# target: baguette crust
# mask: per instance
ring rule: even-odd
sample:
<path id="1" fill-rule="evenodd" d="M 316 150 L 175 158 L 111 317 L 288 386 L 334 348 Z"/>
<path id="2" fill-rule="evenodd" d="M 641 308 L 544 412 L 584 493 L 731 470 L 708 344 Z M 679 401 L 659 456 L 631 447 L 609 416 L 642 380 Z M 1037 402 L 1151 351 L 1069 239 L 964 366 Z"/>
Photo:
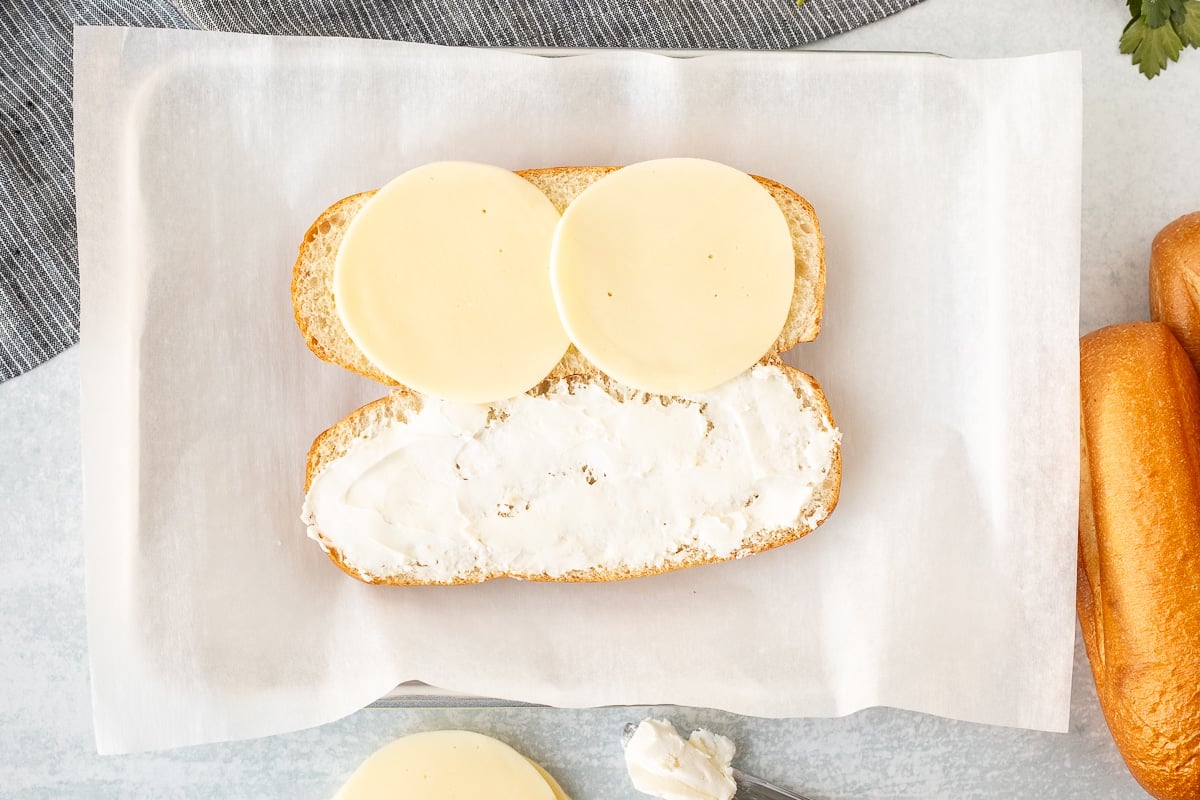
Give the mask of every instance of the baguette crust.
<path id="1" fill-rule="evenodd" d="M 320 359 L 390 386 L 399 385 L 396 381 L 377 368 L 353 343 L 332 306 L 333 263 L 348 224 L 371 197 L 374 191 L 359 193 L 339 200 L 322 212 L 305 233 L 293 271 L 291 290 L 295 320 L 308 348 Z"/>
<path id="2" fill-rule="evenodd" d="M 318 539 L 332 561 L 349 574 L 367 583 L 401 586 L 426 585 L 460 585 L 507 577 L 540 582 L 605 582 L 640 577 L 752 555 L 795 541 L 814 530 L 820 523 L 806 525 L 802 509 L 795 527 L 753 533 L 735 554 L 722 559 L 695 547 L 682 549 L 663 565 L 634 568 L 576 570 L 555 576 L 542 573 L 515 574 L 506 572 L 476 570 L 458 576 L 452 581 L 436 582 L 401 574 L 371 575 L 347 562 L 336 546 L 318 531 Z M 402 387 L 360 408 L 318 436 L 310 450 L 306 466 L 305 493 L 328 464 L 344 455 L 358 440 L 371 436 L 383 427 L 394 422 L 402 423 L 420 410 L 423 400 L 419 393 Z M 768 363 L 783 370 L 791 381 L 798 396 L 833 428 L 835 424 L 825 395 L 814 378 L 775 359 Z M 832 466 L 810 504 L 824 510 L 818 518 L 823 522 L 835 509 L 840 495 L 841 473 L 841 451 L 839 446 L 834 452 Z M 568 382 L 593 383 L 611 392 L 612 381 L 605 376 L 576 375 L 565 378 Z M 535 396 L 546 392 L 557 379 L 549 378 L 528 393 Z"/>
<path id="3" fill-rule="evenodd" d="M 323 360 L 392 387 L 401 385 L 370 362 L 352 341 L 337 315 L 333 290 L 333 272 L 337 251 L 351 220 L 374 194 L 374 189 L 343 198 L 322 212 L 305 233 L 293 270 L 291 289 L 296 322 L 311 352 Z M 790 313 L 772 349 L 762 357 L 761 364 L 801 343 L 814 340 L 820 331 L 825 285 L 824 245 L 818 219 L 810 202 L 783 184 L 757 176 L 752 176 L 772 195 L 788 222 L 795 256 L 795 282 Z M 544 192 L 561 214 L 581 191 L 619 167 L 557 167 L 516 172 Z M 548 377 L 554 378 L 601 374 L 572 344 Z"/>
<path id="4" fill-rule="evenodd" d="M 1179 218 L 1168 225 L 1155 237 L 1152 244 L 1149 278 L 1151 318 L 1167 325 L 1186 351 L 1194 367 L 1200 370 L 1200 211 Z"/>
<path id="5" fill-rule="evenodd" d="M 1077 609 L 1103 712 L 1115 741 L 1135 779 L 1158 800 L 1194 800 L 1200 796 L 1200 383 L 1184 351 L 1165 326 L 1153 322 L 1108 327 L 1084 337 L 1081 343 L 1081 448 L 1080 537 Z"/>

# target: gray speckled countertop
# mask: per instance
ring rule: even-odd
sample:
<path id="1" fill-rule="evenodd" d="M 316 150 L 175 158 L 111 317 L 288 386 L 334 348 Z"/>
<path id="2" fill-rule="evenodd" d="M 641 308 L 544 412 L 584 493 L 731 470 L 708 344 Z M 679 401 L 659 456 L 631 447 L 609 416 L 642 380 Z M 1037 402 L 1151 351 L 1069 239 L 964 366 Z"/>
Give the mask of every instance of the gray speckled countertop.
<path id="1" fill-rule="evenodd" d="M 7 798 L 328 798 L 361 760 L 396 735 L 455 726 L 498 736 L 547 766 L 577 800 L 638 797 L 624 775 L 618 739 L 622 723 L 645 716 L 646 709 L 370 709 L 318 729 L 258 740 L 131 756 L 98 757 L 92 742 L 86 649 L 80 495 L 77 351 L 73 350 L 26 375 L 0 386 L 0 513 L 4 557 L 0 564 L 0 796 Z M 996 57 L 1068 49 L 1085 52 L 1085 132 L 1081 330 L 1146 316 L 1146 262 L 1150 238 L 1164 223 L 1200 207 L 1200 183 L 1175 142 L 1194 142 L 1200 121 L 1200 53 L 1193 52 L 1149 84 L 1115 50 L 1126 15 L 1124 0 L 928 0 L 910 11 L 823 44 L 824 49 L 929 51 L 957 57 Z M 659 709 L 683 728 L 702 724 L 729 735 L 738 743 L 740 767 L 825 800 L 836 798 L 1145 798 L 1123 767 L 1100 715 L 1087 663 L 1078 647 L 1070 733 L 1050 734 L 960 723 L 880 708 L 832 720 L 760 720 L 689 709 Z"/>

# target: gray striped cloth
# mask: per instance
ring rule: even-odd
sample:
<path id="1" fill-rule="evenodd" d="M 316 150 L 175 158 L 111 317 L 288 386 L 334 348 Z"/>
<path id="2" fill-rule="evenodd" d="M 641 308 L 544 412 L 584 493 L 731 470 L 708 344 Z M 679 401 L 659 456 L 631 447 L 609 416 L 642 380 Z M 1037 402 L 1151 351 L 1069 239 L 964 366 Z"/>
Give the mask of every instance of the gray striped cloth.
<path id="1" fill-rule="evenodd" d="M 413 0 L 404 3 L 375 0 L 69 0 L 0 0 L 0 135 L 0 382 L 26 372 L 78 341 L 79 293 L 74 211 L 71 117 L 71 29 L 74 24 L 172 27 L 259 33 L 385 38 L 448 45 L 498 46 L 786 49 L 850 30 L 911 6 L 921 0 L 721 0 Z"/>

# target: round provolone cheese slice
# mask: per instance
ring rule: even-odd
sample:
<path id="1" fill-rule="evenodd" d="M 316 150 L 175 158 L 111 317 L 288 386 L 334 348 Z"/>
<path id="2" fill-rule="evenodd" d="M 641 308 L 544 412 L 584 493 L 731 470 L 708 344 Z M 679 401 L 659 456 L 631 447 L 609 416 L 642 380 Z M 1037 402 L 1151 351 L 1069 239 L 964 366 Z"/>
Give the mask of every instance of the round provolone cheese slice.
<path id="1" fill-rule="evenodd" d="M 556 231 L 550 271 L 558 309 L 571 340 L 588 359 L 614 379 L 654 394 L 677 395 L 706 391 L 746 370 L 768 352 L 785 324 L 790 309 L 795 273 L 793 247 L 787 220 L 769 192 L 746 174 L 725 165 L 698 159 L 668 159 L 632 164 L 607 175 L 583 191 L 566 210 Z"/>
<path id="2" fill-rule="evenodd" d="M 539 767 L 506 744 L 478 733 L 451 730 L 414 734 L 400 739 L 379 750 L 360 766 L 336 796 L 334 800 L 469 800 L 567 800 L 549 776 L 544 777 Z"/>
<path id="3" fill-rule="evenodd" d="M 334 300 L 338 315 L 352 340 L 375 365 L 399 382 L 424 393 L 451 400 L 480 403 L 516 396 L 541 382 L 565 353 L 569 343 L 555 306 L 548 273 L 549 254 L 559 212 L 542 192 L 518 175 L 498 167 L 464 162 L 439 162 L 409 170 L 379 190 L 353 219 L 338 250 L 334 270 Z"/>

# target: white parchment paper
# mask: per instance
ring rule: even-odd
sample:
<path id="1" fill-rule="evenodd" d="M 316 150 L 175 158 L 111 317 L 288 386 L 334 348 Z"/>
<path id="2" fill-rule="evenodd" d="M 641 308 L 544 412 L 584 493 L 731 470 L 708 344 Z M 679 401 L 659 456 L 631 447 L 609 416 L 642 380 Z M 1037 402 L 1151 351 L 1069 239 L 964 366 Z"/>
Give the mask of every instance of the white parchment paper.
<path id="1" fill-rule="evenodd" d="M 993 724 L 1066 730 L 1072 653 L 1077 475 L 1077 348 L 1080 189 L 1080 62 L 1074 53 L 975 63 L 924 56 L 736 53 L 685 59 L 626 52 L 559 58 L 378 42 L 99 28 L 76 30 L 74 94 L 82 313 L 82 410 L 90 656 L 98 749 L 116 752 L 271 734 L 334 720 L 413 678 L 454 691 L 559 705 L 686 704 L 768 716 L 839 715 L 879 703 Z M 471 159 L 512 167 L 632 162 L 676 154 L 711 158 L 788 183 L 815 203 L 827 238 L 828 284 L 823 334 L 788 357 L 822 382 L 845 438 L 842 501 L 829 523 L 802 541 L 747 560 L 601 586 L 497 582 L 471 587 L 394 589 L 361 585 L 332 566 L 299 523 L 306 451 L 316 434 L 384 390 L 309 355 L 293 322 L 289 293 L 292 261 L 307 226 L 327 204 L 432 159 Z"/>

